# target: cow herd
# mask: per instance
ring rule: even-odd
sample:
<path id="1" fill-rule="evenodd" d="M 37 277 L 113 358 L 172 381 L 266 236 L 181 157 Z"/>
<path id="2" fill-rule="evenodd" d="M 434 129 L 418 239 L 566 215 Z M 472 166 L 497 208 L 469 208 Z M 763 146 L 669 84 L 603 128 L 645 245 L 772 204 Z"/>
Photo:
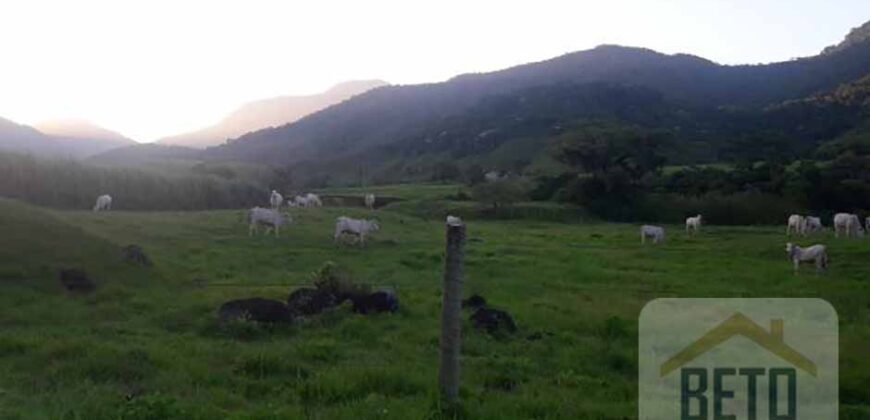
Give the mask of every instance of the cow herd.
<path id="1" fill-rule="evenodd" d="M 815 263 L 818 272 L 827 269 L 828 262 L 827 247 L 822 244 L 816 244 L 806 247 L 802 247 L 788 241 L 785 249 L 789 259 L 794 264 L 794 273 L 798 275 L 799 263 Z M 863 237 L 866 230 L 870 230 L 870 215 L 865 219 L 863 225 L 858 215 L 850 213 L 836 213 L 831 221 L 834 229 L 835 237 Z M 808 216 L 793 214 L 787 218 L 786 236 L 799 235 L 805 237 L 810 234 L 820 232 L 825 229 L 820 218 L 815 216 Z M 648 239 L 654 244 L 662 243 L 665 238 L 665 230 L 662 226 L 642 225 L 640 229 L 641 244 L 645 244 Z M 688 217 L 685 221 L 686 235 L 691 237 L 699 232 L 702 224 L 702 215 Z"/>
<path id="2" fill-rule="evenodd" d="M 272 231 L 278 238 L 281 225 L 293 223 L 292 215 L 281 213 L 281 206 L 284 202 L 281 194 L 274 190 L 272 190 L 269 200 L 271 208 L 254 207 L 248 211 L 249 236 L 256 234 L 259 227 L 264 227 L 267 235 Z M 336 219 L 333 240 L 336 244 L 341 239 L 348 236 L 356 238 L 360 245 L 364 245 L 367 236 L 379 230 L 379 223 L 375 220 L 358 219 L 342 216 Z M 318 195 L 311 193 L 304 195 L 298 195 L 291 199 L 287 200 L 288 207 L 322 207 L 322 201 Z M 370 209 L 374 209 L 375 198 L 374 194 L 365 194 L 365 205 Z"/>
<path id="3" fill-rule="evenodd" d="M 292 215 L 281 213 L 281 206 L 285 203 L 283 195 L 272 189 L 269 199 L 270 208 L 254 207 L 248 211 L 249 236 L 254 236 L 262 226 L 267 236 L 271 231 L 278 237 L 282 226 L 293 222 Z M 364 245 L 366 237 L 379 230 L 380 226 L 377 220 L 356 219 L 343 216 L 336 218 L 333 234 L 333 240 L 335 244 L 344 237 L 355 237 L 360 245 Z M 805 248 L 788 241 L 785 249 L 797 275 L 800 262 L 814 262 L 818 271 L 826 270 L 828 263 L 827 247 L 820 243 Z M 870 230 L 870 215 L 862 222 L 858 215 L 850 213 L 836 213 L 832 220 L 832 226 L 836 237 L 863 237 L 866 230 Z M 820 217 L 791 214 L 787 220 L 786 233 L 789 237 L 793 235 L 805 236 L 825 230 Z M 654 245 L 665 241 L 665 230 L 663 226 L 649 225 L 641 225 L 640 230 L 641 243 L 645 244 L 649 239 Z M 298 195 L 286 201 L 287 207 L 319 207 L 323 205 L 319 196 L 312 193 Z M 691 237 L 700 233 L 703 220 L 701 214 L 684 219 L 686 235 Z M 97 198 L 93 212 L 112 210 L 112 197 L 105 193 Z M 364 204 L 370 210 L 374 210 L 376 197 L 370 193 L 364 196 Z"/>

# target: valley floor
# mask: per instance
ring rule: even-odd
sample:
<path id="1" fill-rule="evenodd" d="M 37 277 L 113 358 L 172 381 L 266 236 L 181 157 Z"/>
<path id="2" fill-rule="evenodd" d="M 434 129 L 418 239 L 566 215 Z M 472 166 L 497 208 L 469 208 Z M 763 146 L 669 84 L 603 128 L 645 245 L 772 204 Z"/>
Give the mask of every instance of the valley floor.
<path id="1" fill-rule="evenodd" d="M 375 211 L 382 228 L 365 249 L 332 244 L 332 224 L 337 215 L 368 216 L 367 210 L 346 208 L 292 209 L 295 221 L 279 237 L 248 237 L 243 211 L 185 212 L 57 212 L 5 200 L 0 201 L 0 386 L 0 418 L 42 419 L 165 418 L 359 418 L 430 418 L 437 412 L 438 331 L 444 233 L 442 221 L 427 221 L 387 210 Z M 520 328 L 514 337 L 492 338 L 471 329 L 466 313 L 462 351 L 462 399 L 469 418 L 562 418 L 621 419 L 637 417 L 637 318 L 646 301 L 659 297 L 821 297 L 831 302 L 840 314 L 841 419 L 870 418 L 870 262 L 870 241 L 834 239 L 830 232 L 798 243 L 824 242 L 830 247 L 831 269 L 820 277 L 810 268 L 794 277 L 784 251 L 784 227 L 706 227 L 697 238 L 687 238 L 676 225 L 669 227 L 669 237 L 663 246 L 640 246 L 636 226 L 617 224 L 564 224 L 529 221 L 469 221 L 464 292 L 483 294 L 492 305 L 510 311 Z M 224 330 L 217 327 L 215 310 L 228 299 L 257 296 L 284 300 L 292 289 L 310 284 L 311 273 L 330 260 L 351 271 L 359 282 L 396 289 L 402 309 L 393 315 L 360 316 L 344 307 L 288 328 Z M 56 270 L 70 265 L 85 269 L 99 281 L 98 291 L 86 296 L 71 296 L 58 284 Z M 121 246 L 139 244 L 156 264 L 149 269 L 121 262 Z M 526 337 L 541 332 L 544 338 L 532 341 Z"/>

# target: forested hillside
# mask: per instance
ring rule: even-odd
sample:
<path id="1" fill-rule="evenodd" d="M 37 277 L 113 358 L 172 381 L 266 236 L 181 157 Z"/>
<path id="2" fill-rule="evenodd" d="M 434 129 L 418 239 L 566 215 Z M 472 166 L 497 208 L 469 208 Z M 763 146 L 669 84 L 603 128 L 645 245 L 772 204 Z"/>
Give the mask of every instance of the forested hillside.
<path id="1" fill-rule="evenodd" d="M 288 125 L 250 133 L 205 153 L 206 159 L 260 162 L 293 169 L 298 185 L 378 183 L 432 179 L 445 161 L 459 166 L 459 172 L 477 164 L 486 168 L 522 172 L 529 169 L 548 171 L 554 168 L 549 151 L 554 137 L 590 121 L 609 121 L 669 132 L 671 140 L 661 149 L 669 164 L 688 164 L 760 159 L 774 151 L 792 157 L 813 157 L 817 147 L 860 127 L 864 117 L 861 104 L 823 99 L 854 88 L 870 71 L 870 42 L 852 37 L 851 41 L 817 56 L 766 65 L 723 66 L 691 55 L 665 55 L 647 49 L 606 46 L 490 73 L 462 75 L 443 83 L 379 88 Z"/>

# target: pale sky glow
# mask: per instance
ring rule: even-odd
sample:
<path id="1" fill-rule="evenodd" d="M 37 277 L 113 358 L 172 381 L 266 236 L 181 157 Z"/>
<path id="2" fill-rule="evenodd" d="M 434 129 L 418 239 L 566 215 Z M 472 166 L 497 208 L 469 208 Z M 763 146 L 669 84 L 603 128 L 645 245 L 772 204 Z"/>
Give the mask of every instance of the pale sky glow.
<path id="1" fill-rule="evenodd" d="M 143 142 L 209 125 L 244 102 L 278 95 L 315 93 L 345 80 L 378 78 L 397 84 L 442 81 L 460 73 L 493 70 L 607 43 L 646 47 L 667 53 L 686 52 L 726 64 L 770 62 L 815 54 L 826 46 L 840 41 L 849 29 L 870 19 L 870 0 L 726 0 L 496 1 L 450 0 L 428 1 L 243 1 L 3 0 L 0 4 L 0 116 L 25 124 L 56 118 L 84 118 Z"/>

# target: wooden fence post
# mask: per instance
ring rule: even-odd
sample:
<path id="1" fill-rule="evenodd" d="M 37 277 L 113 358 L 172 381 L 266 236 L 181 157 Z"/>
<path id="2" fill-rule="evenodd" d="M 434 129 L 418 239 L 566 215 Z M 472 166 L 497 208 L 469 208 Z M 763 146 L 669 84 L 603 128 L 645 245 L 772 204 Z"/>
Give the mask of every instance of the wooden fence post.
<path id="1" fill-rule="evenodd" d="M 446 226 L 446 255 L 443 282 L 440 347 L 440 363 L 439 382 L 442 399 L 449 404 L 457 404 L 460 378 L 460 365 L 459 361 L 461 338 L 461 308 L 464 252 L 465 238 L 465 225 L 457 218 L 448 217 L 448 222 Z"/>

